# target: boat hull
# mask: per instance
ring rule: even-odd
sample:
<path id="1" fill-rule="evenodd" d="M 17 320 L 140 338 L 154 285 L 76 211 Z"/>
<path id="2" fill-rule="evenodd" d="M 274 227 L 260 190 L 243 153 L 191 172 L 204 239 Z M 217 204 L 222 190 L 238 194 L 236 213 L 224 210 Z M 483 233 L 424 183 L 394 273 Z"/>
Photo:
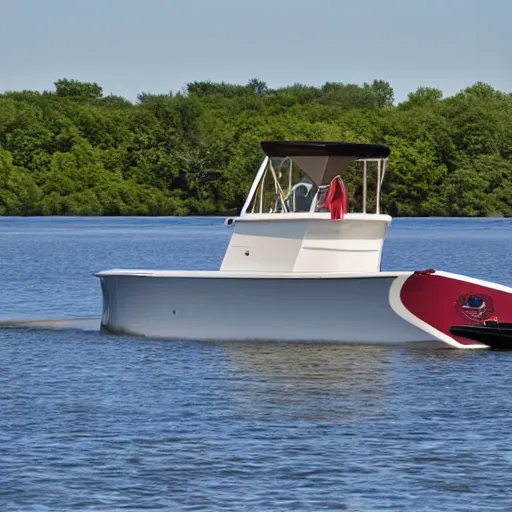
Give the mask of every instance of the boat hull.
<path id="1" fill-rule="evenodd" d="M 469 281 L 452 274 L 419 274 L 411 272 L 379 273 L 365 275 L 329 274 L 237 274 L 222 272 L 151 272 L 118 270 L 99 273 L 103 296 L 102 331 L 123 333 L 178 340 L 219 341 L 263 341 L 362 344 L 397 344 L 412 343 L 419 347 L 486 348 L 483 344 L 471 340 L 450 335 L 450 328 L 454 321 L 450 316 L 442 326 L 425 321 L 424 295 L 421 291 L 427 284 L 442 297 L 448 282 L 462 293 L 468 289 Z M 512 312 L 512 289 L 498 292 L 508 296 Z"/>

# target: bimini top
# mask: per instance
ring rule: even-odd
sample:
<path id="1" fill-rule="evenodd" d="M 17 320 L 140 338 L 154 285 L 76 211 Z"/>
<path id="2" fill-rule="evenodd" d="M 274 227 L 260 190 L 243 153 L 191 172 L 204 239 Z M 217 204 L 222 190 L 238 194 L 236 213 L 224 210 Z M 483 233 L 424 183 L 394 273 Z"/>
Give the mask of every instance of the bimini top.
<path id="1" fill-rule="evenodd" d="M 390 153 L 390 149 L 384 145 L 342 142 L 310 141 L 262 141 L 261 146 L 267 157 L 287 157 L 294 161 L 311 180 L 318 186 L 328 184 L 336 175 L 340 175 L 350 162 L 363 159 L 387 159 Z"/>
<path id="2" fill-rule="evenodd" d="M 390 154 L 390 150 L 387 146 L 374 144 L 355 143 L 345 142 L 301 141 L 262 141 L 261 146 L 266 155 L 273 157 L 314 156 L 346 156 L 358 158 L 387 158 Z"/>

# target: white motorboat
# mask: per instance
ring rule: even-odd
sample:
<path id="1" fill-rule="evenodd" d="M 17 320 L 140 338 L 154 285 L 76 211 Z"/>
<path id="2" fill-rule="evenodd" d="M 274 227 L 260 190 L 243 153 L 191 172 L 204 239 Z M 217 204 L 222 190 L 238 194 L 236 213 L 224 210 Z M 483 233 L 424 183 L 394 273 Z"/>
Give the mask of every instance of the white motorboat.
<path id="1" fill-rule="evenodd" d="M 438 347 L 468 349 L 498 347 L 511 340 L 511 324 L 501 323 L 512 316 L 512 288 L 497 284 L 437 270 L 401 271 L 381 271 L 382 250 L 391 217 L 380 212 L 381 189 L 390 152 L 387 146 L 355 143 L 270 141 L 260 143 L 265 154 L 239 216 L 225 221 L 234 230 L 219 270 L 205 271 L 115 269 L 98 272 L 103 296 L 102 331 L 182 340 L 276 341 L 367 344 L 413 344 L 418 347 Z"/>

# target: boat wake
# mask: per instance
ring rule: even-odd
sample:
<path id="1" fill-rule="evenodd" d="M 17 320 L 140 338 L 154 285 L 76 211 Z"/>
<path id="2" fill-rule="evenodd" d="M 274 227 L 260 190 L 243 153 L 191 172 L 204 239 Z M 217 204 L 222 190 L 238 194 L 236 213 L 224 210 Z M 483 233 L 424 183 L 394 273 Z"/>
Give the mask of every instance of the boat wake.
<path id="1" fill-rule="evenodd" d="M 63 330 L 100 331 L 100 317 L 89 317 L 85 318 L 75 318 L 53 319 L 0 319 L 0 329 L 22 329 L 55 330 Z"/>

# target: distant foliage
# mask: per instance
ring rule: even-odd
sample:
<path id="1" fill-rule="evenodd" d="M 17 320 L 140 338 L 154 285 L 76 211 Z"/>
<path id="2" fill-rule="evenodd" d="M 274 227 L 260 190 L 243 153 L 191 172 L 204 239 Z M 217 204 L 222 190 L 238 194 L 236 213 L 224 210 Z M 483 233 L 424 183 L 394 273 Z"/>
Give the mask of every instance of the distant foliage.
<path id="1" fill-rule="evenodd" d="M 102 88 L 96 83 L 81 82 L 76 80 L 62 79 L 58 79 L 54 84 L 56 88 L 56 94 L 59 96 L 72 97 L 96 99 L 102 97 L 103 93 Z"/>
<path id="2" fill-rule="evenodd" d="M 135 104 L 119 96 L 104 96 L 101 85 L 64 78 L 55 81 L 55 91 L 10 91 L 0 95 L 0 215 L 187 215 L 234 214 L 239 210 L 263 155 L 259 143 L 265 139 L 327 140 L 384 143 L 392 149 L 383 192 L 383 209 L 394 216 L 473 216 L 512 215 L 512 96 L 479 82 L 446 99 L 438 88 L 418 87 L 405 101 L 395 106 L 393 88 L 383 79 L 360 85 L 332 82 L 316 87 L 300 84 L 274 89 L 256 77 L 245 85 L 193 81 L 178 93 L 159 94 L 141 93 Z"/>

